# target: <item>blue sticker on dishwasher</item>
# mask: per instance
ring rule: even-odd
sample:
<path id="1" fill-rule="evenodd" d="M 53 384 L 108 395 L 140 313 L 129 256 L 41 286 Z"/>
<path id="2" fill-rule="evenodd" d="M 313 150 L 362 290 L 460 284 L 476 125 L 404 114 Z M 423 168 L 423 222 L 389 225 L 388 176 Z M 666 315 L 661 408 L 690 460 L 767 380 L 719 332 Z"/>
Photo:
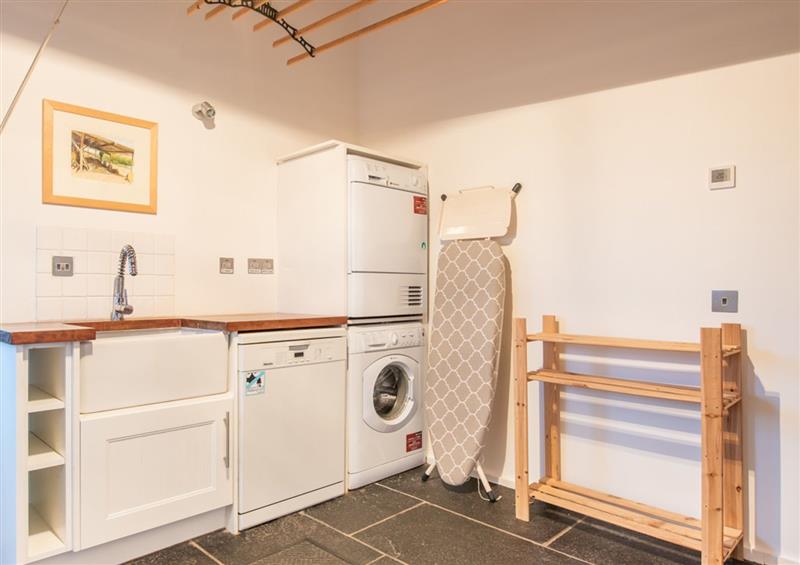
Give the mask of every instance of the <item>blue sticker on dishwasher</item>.
<path id="1" fill-rule="evenodd" d="M 248 396 L 253 395 L 264 394 L 265 390 L 265 371 L 257 371 L 255 372 L 248 373 L 245 379 L 245 394 Z"/>

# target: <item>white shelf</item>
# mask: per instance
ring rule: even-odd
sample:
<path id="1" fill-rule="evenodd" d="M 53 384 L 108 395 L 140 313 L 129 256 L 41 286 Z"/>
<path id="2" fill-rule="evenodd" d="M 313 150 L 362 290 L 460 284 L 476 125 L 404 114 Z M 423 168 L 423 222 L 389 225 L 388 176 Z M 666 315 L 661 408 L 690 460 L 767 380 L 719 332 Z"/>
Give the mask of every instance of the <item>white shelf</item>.
<path id="1" fill-rule="evenodd" d="M 29 505 L 28 546 L 28 561 L 62 552 L 66 549 L 64 542 L 54 533 L 32 505 Z"/>
<path id="2" fill-rule="evenodd" d="M 33 413 L 60 409 L 64 408 L 64 401 L 57 398 L 47 393 L 41 389 L 33 385 L 28 385 L 28 413 Z"/>
<path id="3" fill-rule="evenodd" d="M 28 433 L 28 471 L 33 471 L 50 467 L 58 466 L 64 464 L 64 457 L 49 446 L 32 433 Z"/>

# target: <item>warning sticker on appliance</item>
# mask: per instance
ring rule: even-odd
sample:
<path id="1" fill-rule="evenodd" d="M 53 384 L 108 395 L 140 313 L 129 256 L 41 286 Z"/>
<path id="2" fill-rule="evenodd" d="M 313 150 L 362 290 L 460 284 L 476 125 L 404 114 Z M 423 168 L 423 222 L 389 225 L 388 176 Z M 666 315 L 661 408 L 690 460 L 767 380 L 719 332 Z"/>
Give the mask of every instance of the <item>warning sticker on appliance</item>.
<path id="1" fill-rule="evenodd" d="M 428 209 L 427 197 L 421 196 L 413 196 L 413 206 L 415 214 L 427 215 Z"/>
<path id="2" fill-rule="evenodd" d="M 411 433 L 406 435 L 406 452 L 416 451 L 422 448 L 422 431 L 417 431 L 419 432 Z"/>
<path id="3" fill-rule="evenodd" d="M 264 394 L 265 390 L 265 371 L 249 372 L 245 379 L 245 396 Z"/>

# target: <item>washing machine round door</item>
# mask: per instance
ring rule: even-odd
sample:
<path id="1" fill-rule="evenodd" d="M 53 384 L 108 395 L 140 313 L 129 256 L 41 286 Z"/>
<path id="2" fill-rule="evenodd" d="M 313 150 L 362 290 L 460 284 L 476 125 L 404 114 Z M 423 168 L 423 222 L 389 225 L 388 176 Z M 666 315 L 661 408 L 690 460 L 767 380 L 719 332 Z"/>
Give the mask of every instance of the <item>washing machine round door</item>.
<path id="1" fill-rule="evenodd" d="M 390 432 L 401 428 L 412 418 L 417 408 L 419 393 L 419 363 L 409 357 L 400 355 L 390 355 L 375 361 L 364 371 L 363 378 L 364 393 L 363 418 L 368 425 L 377 431 Z"/>

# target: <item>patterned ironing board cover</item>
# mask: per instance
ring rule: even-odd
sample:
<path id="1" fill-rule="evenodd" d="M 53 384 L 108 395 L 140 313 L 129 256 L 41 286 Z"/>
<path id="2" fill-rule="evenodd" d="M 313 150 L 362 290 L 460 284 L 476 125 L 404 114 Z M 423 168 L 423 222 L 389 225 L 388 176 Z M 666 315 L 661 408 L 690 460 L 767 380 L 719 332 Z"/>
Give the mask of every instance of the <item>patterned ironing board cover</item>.
<path id="1" fill-rule="evenodd" d="M 445 242 L 439 260 L 430 335 L 429 369 L 425 389 L 425 411 L 431 443 L 439 475 L 447 484 L 460 485 L 467 480 L 479 457 L 491 415 L 491 408 L 496 386 L 505 293 L 505 266 L 501 249 L 497 242 L 489 240 L 458 241 Z"/>

